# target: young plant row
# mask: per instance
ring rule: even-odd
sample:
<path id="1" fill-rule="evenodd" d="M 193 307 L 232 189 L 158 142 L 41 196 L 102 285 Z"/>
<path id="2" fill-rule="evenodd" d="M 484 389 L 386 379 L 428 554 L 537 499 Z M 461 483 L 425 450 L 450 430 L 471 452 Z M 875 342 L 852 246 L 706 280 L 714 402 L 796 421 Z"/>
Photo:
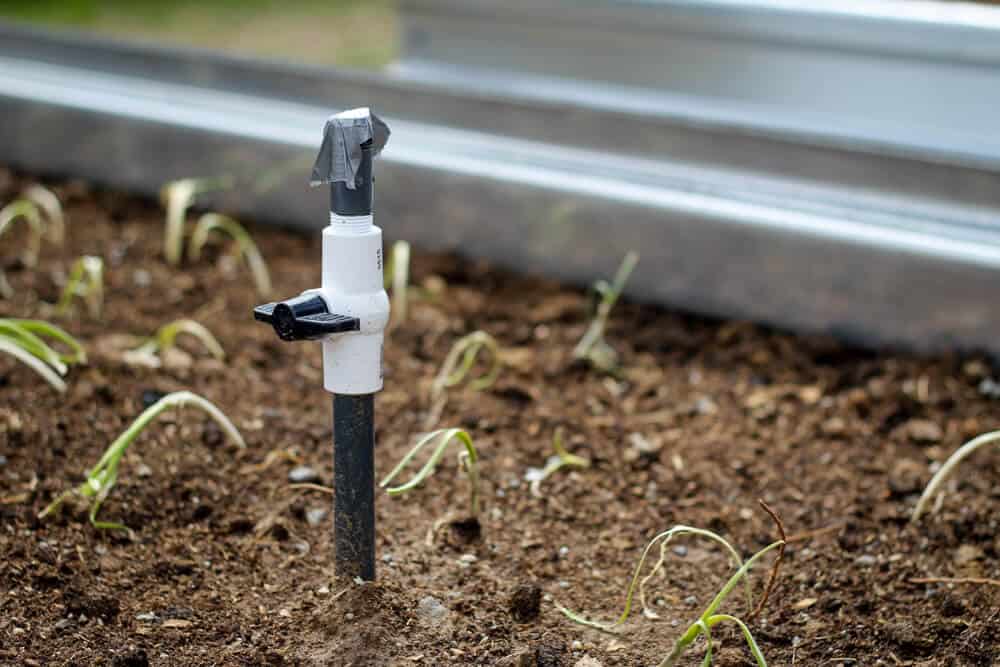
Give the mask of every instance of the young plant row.
<path id="1" fill-rule="evenodd" d="M 645 586 L 664 570 L 669 542 L 679 536 L 701 537 L 719 544 L 731 558 L 735 570 L 702 613 L 685 630 L 659 666 L 672 666 L 701 636 L 706 640 L 702 665 L 711 665 L 713 650 L 712 629 L 725 622 L 738 626 L 758 667 L 766 667 L 766 661 L 746 622 L 760 613 L 773 586 L 785 544 L 783 529 L 778 521 L 783 537 L 743 561 L 735 547 L 715 532 L 680 524 L 654 537 L 644 549 L 626 592 L 625 609 L 616 620 L 607 624 L 590 620 L 563 607 L 558 608 L 573 622 L 611 632 L 628 620 L 636 593 L 645 617 L 658 617 L 646 604 Z M 90 503 L 89 518 L 94 527 L 127 530 L 123 523 L 98 521 L 98 510 L 117 482 L 120 464 L 128 448 L 157 417 L 172 407 L 195 406 L 212 418 L 239 448 L 246 447 L 242 437 L 228 417 L 212 403 L 194 393 L 183 391 L 167 395 L 145 410 L 106 450 L 81 484 L 62 493 L 38 515 L 42 518 L 52 515 L 69 497 L 80 497 Z M 71 365 L 87 363 L 85 348 L 65 330 L 42 320 L 0 318 L 0 351 L 27 365 L 57 391 L 66 391 L 65 377 Z M 479 457 L 468 431 L 447 427 L 425 434 L 379 484 L 392 496 L 404 494 L 429 479 L 453 442 L 459 446 L 458 463 L 470 486 L 469 510 L 459 519 L 478 525 L 481 498 Z M 501 351 L 495 338 L 478 330 L 457 340 L 446 356 L 432 384 L 428 429 L 439 421 L 449 390 L 466 382 L 472 391 L 492 387 L 501 370 Z M 61 243 L 65 237 L 65 219 L 57 197 L 49 191 L 37 185 L 25 191 L 25 196 L 0 210 L 0 238 L 19 220 L 28 227 L 28 242 L 21 259 L 26 266 L 35 266 L 42 242 Z M 611 283 L 601 281 L 594 286 L 597 297 L 590 323 L 571 356 L 613 376 L 621 372 L 617 354 L 604 337 L 610 314 L 638 261 L 638 254 L 628 253 Z M 258 291 L 264 296 L 272 290 L 267 266 L 248 232 L 232 218 L 210 211 L 199 218 L 189 239 L 188 258 L 197 262 L 212 232 L 228 235 L 251 271 Z M 226 184 L 185 178 L 164 187 L 160 196 L 167 208 L 164 253 L 172 266 L 181 262 L 186 215 L 198 195 Z M 180 333 L 195 337 L 217 360 L 226 357 L 221 346 L 208 329 L 194 320 L 169 322 L 123 357 L 127 363 L 159 367 L 159 355 L 173 346 Z M 55 309 L 56 316 L 67 314 L 75 298 L 82 299 L 93 317 L 100 317 L 103 301 L 103 261 L 87 255 L 75 261 Z M 386 277 L 393 298 L 393 327 L 406 320 L 408 308 L 410 245 L 399 241 L 393 246 Z M 957 450 L 932 478 L 916 506 L 912 519 L 915 523 L 926 511 L 938 492 L 960 463 L 984 445 L 1000 441 L 1000 430 L 977 437 Z M 531 494 L 541 496 L 541 482 L 565 467 L 590 467 L 587 460 L 566 451 L 559 428 L 553 437 L 553 454 L 542 468 L 528 470 Z M 779 553 L 761 601 L 754 608 L 748 572 L 762 557 L 776 549 Z M 724 601 L 742 583 L 745 590 L 748 617 L 742 618 L 719 611 Z M 425 448 L 431 455 L 408 482 L 391 485 Z M 473 369 L 484 352 L 489 360 L 485 374 L 469 379 Z M 648 574 L 642 576 L 647 558 L 657 545 L 660 557 Z M 0 296 L 9 297 L 13 291 L 0 270 Z M 428 537 L 431 541 L 439 528 L 454 517 L 450 516 L 435 522 Z"/>

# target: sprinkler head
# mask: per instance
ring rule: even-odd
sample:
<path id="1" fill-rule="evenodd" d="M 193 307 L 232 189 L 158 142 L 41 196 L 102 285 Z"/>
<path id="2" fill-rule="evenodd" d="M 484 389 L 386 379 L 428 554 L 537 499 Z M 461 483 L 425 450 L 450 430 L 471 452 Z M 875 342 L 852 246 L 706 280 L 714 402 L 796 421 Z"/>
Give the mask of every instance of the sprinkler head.
<path id="1" fill-rule="evenodd" d="M 389 302 L 383 286 L 382 233 L 373 221 L 373 162 L 388 140 L 389 128 L 365 107 L 339 112 L 325 122 L 322 143 L 312 171 L 311 186 L 327 184 L 330 192 L 330 223 L 323 232 L 322 283 L 318 289 L 311 289 L 291 298 L 258 306 L 254 310 L 254 319 L 271 325 L 282 341 L 322 340 L 324 360 L 324 386 L 330 393 L 352 395 L 372 394 L 382 388 L 382 344 L 389 317 Z"/>

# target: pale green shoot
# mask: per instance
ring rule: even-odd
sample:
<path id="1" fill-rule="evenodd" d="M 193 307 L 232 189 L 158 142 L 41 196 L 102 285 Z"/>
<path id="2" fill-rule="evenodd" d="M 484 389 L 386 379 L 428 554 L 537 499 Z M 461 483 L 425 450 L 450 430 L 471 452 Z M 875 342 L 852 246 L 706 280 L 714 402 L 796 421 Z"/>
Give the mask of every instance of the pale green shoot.
<path id="1" fill-rule="evenodd" d="M 659 543 L 666 545 L 673 537 L 687 535 L 701 537 L 715 542 L 724 548 L 738 571 L 742 571 L 743 562 L 735 548 L 721 536 L 711 531 L 683 525 L 678 525 L 657 535 L 648 543 L 642 553 L 627 590 L 624 609 L 616 620 L 609 622 L 602 622 L 590 620 L 564 607 L 557 605 L 558 609 L 571 620 L 580 624 L 607 632 L 611 632 L 624 623 L 630 615 L 636 590 L 644 584 L 664 566 L 664 551 L 661 546 L 661 557 L 648 576 L 642 579 L 640 585 L 640 577 L 647 558 L 654 547 Z M 748 611 L 752 608 L 752 594 L 749 581 L 745 581 L 745 589 Z"/>
<path id="2" fill-rule="evenodd" d="M 408 242 L 400 240 L 393 244 L 390 258 L 385 277 L 387 285 L 391 292 L 391 318 L 390 326 L 394 327 L 406 321 L 408 313 L 408 290 L 410 253 L 411 249 Z"/>
<path id="3" fill-rule="evenodd" d="M 184 229 L 187 211 L 194 203 L 197 196 L 206 192 L 231 186 L 231 179 L 226 178 L 208 179 L 185 178 L 168 183 L 161 188 L 160 195 L 161 201 L 166 208 L 164 247 L 164 253 L 168 263 L 175 266 L 180 264 L 183 252 Z"/>
<path id="4" fill-rule="evenodd" d="M 56 313 L 63 316 L 69 311 L 74 297 L 82 298 L 87 306 L 88 310 L 93 317 L 99 317 L 102 309 L 104 300 L 103 261 L 100 257 L 92 256 L 84 256 L 77 259 L 72 266 L 69 278 L 62 292 L 56 307 Z"/>
<path id="5" fill-rule="evenodd" d="M 23 196 L 34 203 L 45 213 L 50 240 L 58 245 L 63 243 L 65 236 L 65 218 L 62 206 L 57 196 L 50 190 L 39 184 L 33 184 L 24 191 Z"/>
<path id="6" fill-rule="evenodd" d="M 221 360 L 225 359 L 225 353 L 221 345 L 211 332 L 204 326 L 198 322 L 190 319 L 178 319 L 160 327 L 152 337 L 137 348 L 126 353 L 126 361 L 156 367 L 161 365 L 158 355 L 174 346 L 177 338 L 180 334 L 187 334 L 198 340 L 215 359 Z"/>
<path id="7" fill-rule="evenodd" d="M 593 319 L 585 333 L 573 351 L 573 358 L 588 361 L 593 367 L 605 372 L 614 374 L 618 369 L 618 354 L 603 338 L 610 314 L 639 260 L 639 254 L 631 250 L 624 258 L 611 284 L 603 280 L 597 281 L 594 286 L 599 298 Z"/>
<path id="8" fill-rule="evenodd" d="M 96 528 L 107 529 L 129 530 L 125 525 L 118 523 L 97 521 L 97 515 L 101 505 L 113 488 L 117 480 L 119 465 L 128 448 L 151 422 L 164 411 L 174 407 L 191 405 L 200 409 L 210 416 L 239 448 L 245 448 L 245 442 L 233 423 L 211 402 L 189 391 L 179 391 L 165 396 L 144 411 L 107 449 L 96 465 L 86 472 L 86 480 L 78 487 L 62 493 L 38 515 L 40 519 L 46 517 L 58 508 L 73 492 L 92 501 L 89 516 L 90 521 Z"/>
<path id="9" fill-rule="evenodd" d="M 954 453 L 949 457 L 929 482 L 919 500 L 910 521 L 916 523 L 925 512 L 928 504 L 938 492 L 943 483 L 948 479 L 960 463 L 980 448 L 990 443 L 1000 441 L 1000 431 L 993 431 L 978 436 L 964 444 Z"/>
<path id="10" fill-rule="evenodd" d="M 710 629 L 723 622 L 733 622 L 739 627 L 758 666 L 767 667 L 765 658 L 746 624 L 741 620 L 731 615 L 716 613 L 726 598 L 738 584 L 741 578 L 746 581 L 749 571 L 758 560 L 770 551 L 782 547 L 785 543 L 782 539 L 769 545 L 748 559 L 717 594 L 702 614 L 677 640 L 670 654 L 657 667 L 673 667 L 681 656 L 700 635 L 704 634 L 706 639 L 706 653 L 702 663 L 703 667 L 711 665 L 713 646 Z"/>
<path id="11" fill-rule="evenodd" d="M 270 295 L 272 286 L 267 266 L 257 246 L 246 229 L 235 220 L 227 216 L 216 213 L 206 213 L 199 219 L 189 243 L 189 257 L 194 261 L 198 261 L 211 232 L 216 231 L 227 234 L 236 242 L 239 252 L 244 258 L 251 271 L 259 294 L 265 297 Z"/>
<path id="12" fill-rule="evenodd" d="M 389 495 L 400 495 L 416 487 L 432 474 L 443 456 L 448 445 L 454 440 L 465 448 L 458 455 L 459 464 L 468 478 L 470 486 L 470 518 L 479 516 L 479 485 L 478 456 L 470 436 L 465 430 L 454 428 L 437 430 L 423 436 L 388 475 L 380 482 L 380 488 L 385 488 Z M 432 442 L 435 446 L 430 458 L 410 481 L 398 486 L 386 488 L 407 466 L 422 448 Z"/>
<path id="13" fill-rule="evenodd" d="M 86 362 L 86 355 L 82 346 L 78 341 L 62 329 L 43 321 L 12 319 L 0 319 L 0 350 L 25 364 L 43 378 L 57 391 L 64 392 L 67 387 L 61 377 L 68 371 L 67 364 Z M 59 353 L 44 341 L 46 336 L 64 344 L 70 349 L 71 353 Z"/>
<path id="14" fill-rule="evenodd" d="M 31 267 L 36 266 L 44 231 L 42 220 L 38 207 L 32 202 L 26 199 L 19 199 L 0 209 L 0 238 L 12 227 L 14 222 L 22 219 L 29 227 L 29 235 L 26 249 L 22 256 L 22 261 L 26 266 Z M 13 296 L 13 289 L 9 284 L 2 270 L 0 270 L 0 296 L 7 298 Z"/>
<path id="15" fill-rule="evenodd" d="M 543 468 L 529 468 L 524 478 L 530 482 L 530 492 L 537 497 L 541 497 L 540 485 L 543 481 L 564 467 L 571 467 L 586 468 L 590 467 L 590 460 L 570 453 L 565 448 L 563 442 L 563 428 L 556 428 L 552 443 L 555 454 L 549 458 Z"/>
<path id="16" fill-rule="evenodd" d="M 475 363 L 480 352 L 484 350 L 491 355 L 491 364 L 487 372 L 469 383 L 470 388 L 476 391 L 488 388 L 496 381 L 500 371 L 500 362 L 499 347 L 495 339 L 484 331 L 476 331 L 461 338 L 453 345 L 433 383 L 431 391 L 432 397 L 438 397 L 448 388 L 458 385 L 464 380 Z"/>

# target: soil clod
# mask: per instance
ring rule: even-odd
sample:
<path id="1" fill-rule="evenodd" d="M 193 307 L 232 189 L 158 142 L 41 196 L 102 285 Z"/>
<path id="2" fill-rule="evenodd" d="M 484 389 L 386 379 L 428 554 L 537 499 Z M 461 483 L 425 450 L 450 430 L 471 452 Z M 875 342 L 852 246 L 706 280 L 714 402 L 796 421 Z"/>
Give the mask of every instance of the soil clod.
<path id="1" fill-rule="evenodd" d="M 542 592 L 540 587 L 534 584 L 525 584 L 518 587 L 511 597 L 510 606 L 510 613 L 514 620 L 519 623 L 527 623 L 535 620 L 539 615 Z"/>

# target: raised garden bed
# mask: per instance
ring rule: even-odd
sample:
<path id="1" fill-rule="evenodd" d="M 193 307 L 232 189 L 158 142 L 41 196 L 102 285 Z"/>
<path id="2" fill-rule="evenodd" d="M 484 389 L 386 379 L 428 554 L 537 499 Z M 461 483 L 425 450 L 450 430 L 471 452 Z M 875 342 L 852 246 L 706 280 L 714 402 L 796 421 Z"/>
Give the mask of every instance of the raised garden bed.
<path id="1" fill-rule="evenodd" d="M 761 497 L 783 517 L 790 540 L 776 591 L 752 629 L 771 665 L 992 665 L 1000 649 L 997 584 L 914 584 L 926 577 L 998 577 L 999 455 L 983 452 L 961 470 L 940 511 L 912 527 L 908 519 L 931 468 L 965 440 L 1000 425 L 999 403 L 979 390 L 998 371 L 984 359 L 935 358 L 857 351 L 824 339 L 799 337 L 742 323 L 710 321 L 627 302 L 615 307 L 606 337 L 623 358 L 624 377 L 618 381 L 569 361 L 588 323 L 586 293 L 448 256 L 416 253 L 411 273 L 414 293 L 407 322 L 389 333 L 385 350 L 386 389 L 376 397 L 378 473 L 388 472 L 425 428 L 431 382 L 454 340 L 480 328 L 500 341 L 506 366 L 489 390 L 452 389 L 438 425 L 467 428 L 479 449 L 483 489 L 482 538 L 468 543 L 449 533 L 426 545 L 431 524 L 467 503 L 468 486 L 450 454 L 432 479 L 404 497 L 377 496 L 379 581 L 361 586 L 333 577 L 328 494 L 288 487 L 290 470 L 305 465 L 330 485 L 331 425 L 318 345 L 284 345 L 249 315 L 258 298 L 244 268 L 215 248 L 198 263 L 172 269 L 162 258 L 162 212 L 156 203 L 62 181 L 51 185 L 66 205 L 67 239 L 62 249 L 46 243 L 34 270 L 16 264 L 18 233 L 4 237 L 0 259 L 16 295 L 0 303 L 3 316 L 48 317 L 73 259 L 88 253 L 105 259 L 106 300 L 100 319 L 83 309 L 59 322 L 86 344 L 91 362 L 69 371 L 67 393 L 59 395 L 24 367 L 0 356 L 0 517 L 0 663 L 16 665 L 278 665 L 656 665 L 731 573 L 724 554 L 700 542 L 677 540 L 665 578 L 649 590 L 659 621 L 635 611 L 618 636 L 579 627 L 556 610 L 555 602 L 604 621 L 618 616 L 638 553 L 652 536 L 678 523 L 717 530 L 749 555 L 776 539 L 773 523 L 756 505 Z M 103 450 L 158 394 L 183 389 L 199 392 L 221 407 L 243 432 L 248 448 L 236 451 L 199 411 L 172 412 L 132 446 L 101 516 L 126 523 L 134 535 L 94 529 L 81 508 L 40 522 L 36 514 L 95 462 Z M 228 355 L 221 363 L 197 350 L 172 354 L 160 370 L 127 365 L 115 351 L 114 335 L 146 335 L 179 317 L 193 317 L 213 330 Z M 287 295 L 318 282 L 319 239 L 250 227 L 271 268 L 276 294 Z M 557 426 L 565 430 L 567 449 L 592 461 L 591 468 L 558 471 L 533 496 L 524 474 L 545 464 Z M 718 628 L 716 666 L 753 665 L 735 630 Z M 1 172 L 0 204 L 12 199 L 31 179 Z M 393 239 L 392 219 L 378 221 Z M 759 591 L 767 568 L 752 577 Z M 737 595 L 727 605 L 743 611 Z"/>

